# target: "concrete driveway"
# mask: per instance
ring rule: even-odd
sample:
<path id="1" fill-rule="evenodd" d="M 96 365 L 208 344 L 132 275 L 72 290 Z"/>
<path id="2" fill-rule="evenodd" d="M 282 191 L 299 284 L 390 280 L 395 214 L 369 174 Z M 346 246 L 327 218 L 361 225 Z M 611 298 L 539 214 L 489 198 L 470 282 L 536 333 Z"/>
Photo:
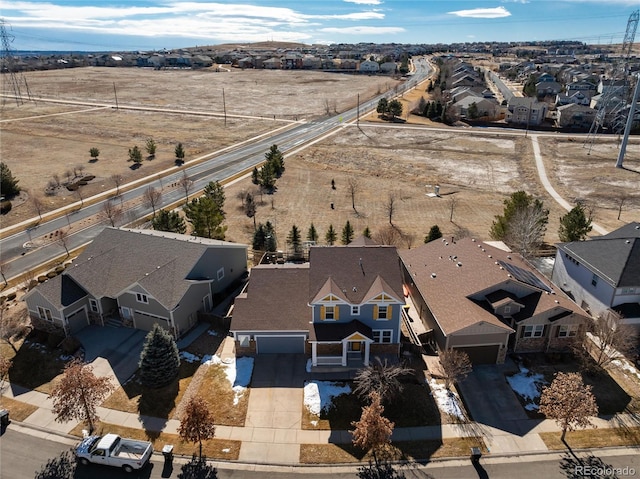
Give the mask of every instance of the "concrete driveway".
<path id="1" fill-rule="evenodd" d="M 130 328 L 115 328 L 90 325 L 74 335 L 82 344 L 85 350 L 85 361 L 92 364 L 97 375 L 104 376 L 108 375 L 112 376 L 121 384 L 131 377 L 137 368 L 146 332 Z"/>
<path id="2" fill-rule="evenodd" d="M 274 354 L 270 355 L 260 355 L 255 358 L 248 407 L 244 429 L 251 432 L 252 438 L 245 438 L 241 447 L 239 461 L 260 462 L 261 458 L 268 458 L 273 462 L 286 464 L 299 462 L 299 447 L 297 436 L 301 426 L 304 381 L 307 377 L 305 355 Z"/>

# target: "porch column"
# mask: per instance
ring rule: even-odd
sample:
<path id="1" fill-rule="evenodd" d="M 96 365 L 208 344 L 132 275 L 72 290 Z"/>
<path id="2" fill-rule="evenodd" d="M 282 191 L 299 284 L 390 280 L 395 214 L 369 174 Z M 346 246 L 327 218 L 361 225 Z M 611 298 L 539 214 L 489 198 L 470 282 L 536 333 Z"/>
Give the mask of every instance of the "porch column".
<path id="1" fill-rule="evenodd" d="M 347 356 L 348 346 L 349 342 L 343 340 L 342 343 L 343 350 L 342 357 L 342 367 L 347 366 Z"/>
<path id="2" fill-rule="evenodd" d="M 365 341 L 365 350 L 364 361 L 364 365 L 366 368 L 369 364 L 370 348 L 370 343 L 369 341 Z"/>
<path id="3" fill-rule="evenodd" d="M 311 342 L 312 350 L 312 366 L 317 366 L 317 343 L 315 342 Z"/>

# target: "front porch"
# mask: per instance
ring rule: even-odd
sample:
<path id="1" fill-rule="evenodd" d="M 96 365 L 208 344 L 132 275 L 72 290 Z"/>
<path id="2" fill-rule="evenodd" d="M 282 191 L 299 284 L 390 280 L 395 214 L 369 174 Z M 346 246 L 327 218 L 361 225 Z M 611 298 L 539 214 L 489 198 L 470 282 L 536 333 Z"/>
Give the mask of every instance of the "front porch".
<path id="1" fill-rule="evenodd" d="M 311 345 L 311 353 L 312 367 L 341 367 L 339 368 L 352 367 L 359 368 L 368 366 L 370 359 L 370 346 L 373 342 L 373 340 L 357 332 L 339 341 L 310 341 Z"/>

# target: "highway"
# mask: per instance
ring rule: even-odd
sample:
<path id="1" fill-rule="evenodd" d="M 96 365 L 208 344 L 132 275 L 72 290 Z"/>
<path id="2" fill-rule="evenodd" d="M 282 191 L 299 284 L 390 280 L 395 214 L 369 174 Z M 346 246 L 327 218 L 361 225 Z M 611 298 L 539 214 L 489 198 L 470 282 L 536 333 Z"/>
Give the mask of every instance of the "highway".
<path id="1" fill-rule="evenodd" d="M 398 88 L 364 102 L 357 107 L 331 117 L 297 123 L 287 129 L 280 129 L 270 136 L 262 136 L 251 142 L 245 142 L 234 148 L 192 166 L 176 167 L 174 172 L 162 177 L 158 176 L 122 193 L 119 199 L 124 204 L 134 205 L 124 213 L 123 224 L 129 224 L 151 213 L 153 209 L 142 200 L 145 191 L 150 186 L 162 191 L 161 201 L 156 210 L 184 199 L 186 191 L 176 184 L 186 174 L 194 182 L 190 192 L 198 192 L 211 181 L 221 181 L 248 170 L 264 160 L 264 155 L 274 143 L 285 156 L 299 151 L 303 146 L 326 137 L 357 118 L 358 112 L 362 115 L 376 109 L 379 99 L 383 97 L 391 98 L 414 87 L 428 77 L 432 70 L 425 58 L 414 61 L 415 72 Z M 50 235 L 56 231 L 69 230 L 69 235 L 65 246 L 70 251 L 89 242 L 109 224 L 107 220 L 96 222 L 107 198 L 56 218 L 46 221 L 0 240 L 0 249 L 3 261 L 8 264 L 9 277 L 16 277 L 43 264 L 65 255 L 65 248 Z"/>

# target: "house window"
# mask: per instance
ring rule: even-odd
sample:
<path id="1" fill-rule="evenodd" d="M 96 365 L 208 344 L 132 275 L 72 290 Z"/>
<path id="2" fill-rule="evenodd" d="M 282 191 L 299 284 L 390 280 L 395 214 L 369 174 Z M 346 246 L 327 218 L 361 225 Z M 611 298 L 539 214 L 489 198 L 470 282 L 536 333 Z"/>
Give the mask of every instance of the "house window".
<path id="1" fill-rule="evenodd" d="M 52 321 L 52 315 L 51 310 L 38 306 L 38 311 L 40 319 L 46 320 L 48 321 Z"/>
<path id="2" fill-rule="evenodd" d="M 136 297 L 137 301 L 141 303 L 148 304 L 148 296 L 142 293 L 136 293 Z"/>
<path id="3" fill-rule="evenodd" d="M 388 306 L 378 306 L 378 319 L 388 319 Z"/>
<path id="4" fill-rule="evenodd" d="M 374 330 L 372 331 L 373 335 L 373 339 L 375 343 L 390 343 L 392 342 L 393 332 L 392 330 Z"/>
<path id="5" fill-rule="evenodd" d="M 578 329 L 578 325 L 560 325 L 558 331 L 558 337 L 574 337 L 577 335 Z"/>
<path id="6" fill-rule="evenodd" d="M 543 336 L 544 330 L 544 325 L 528 325 L 524 327 L 524 332 L 523 337 L 528 338 L 535 337 L 533 338 L 541 337 Z"/>
<path id="7" fill-rule="evenodd" d="M 358 305 L 352 305 L 351 308 L 351 312 L 352 316 L 359 316 L 360 314 L 360 306 Z"/>
<path id="8" fill-rule="evenodd" d="M 223 279 L 224 277 L 224 268 L 225 267 L 221 268 L 217 271 L 217 280 L 219 281 Z"/>
<path id="9" fill-rule="evenodd" d="M 325 309 L 325 315 L 324 319 L 327 320 L 334 320 L 335 318 L 335 307 L 333 306 L 326 306 Z"/>
<path id="10" fill-rule="evenodd" d="M 98 303 L 95 299 L 91 299 L 89 300 L 90 308 L 91 312 L 98 313 L 99 313 Z"/>
<path id="11" fill-rule="evenodd" d="M 511 306 L 505 306 L 504 309 L 504 314 L 509 314 L 511 311 Z"/>
<path id="12" fill-rule="evenodd" d="M 595 274 L 593 274 L 591 282 L 592 286 L 597 286 L 598 280 L 598 276 Z"/>
<path id="13" fill-rule="evenodd" d="M 239 345 L 242 347 L 248 347 L 250 343 L 250 336 L 248 335 L 239 335 L 238 337 Z"/>

